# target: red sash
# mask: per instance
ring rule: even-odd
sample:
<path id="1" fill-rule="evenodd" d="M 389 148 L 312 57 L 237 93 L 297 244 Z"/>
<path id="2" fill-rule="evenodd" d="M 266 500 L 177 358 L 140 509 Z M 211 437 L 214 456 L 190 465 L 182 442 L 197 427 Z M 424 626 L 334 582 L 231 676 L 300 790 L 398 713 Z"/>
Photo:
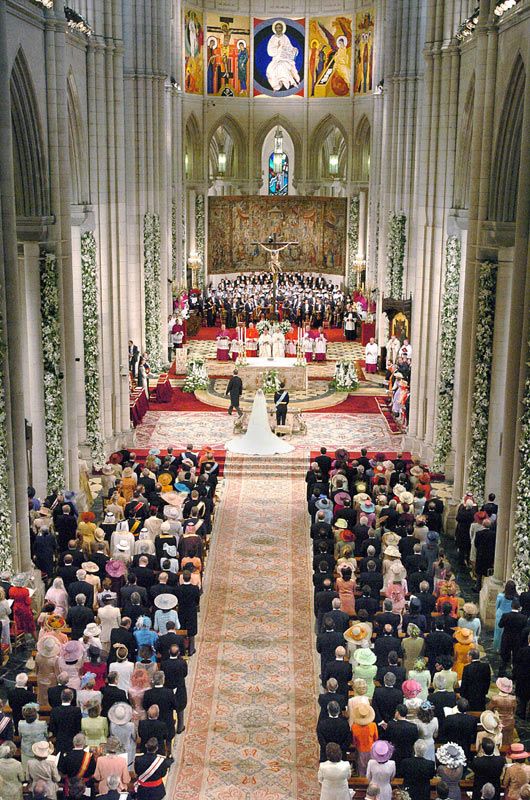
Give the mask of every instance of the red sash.
<path id="1" fill-rule="evenodd" d="M 136 788 L 140 786 L 144 788 L 149 788 L 159 786 L 163 783 L 162 778 L 152 781 L 148 781 L 151 777 L 162 764 L 165 759 L 163 756 L 157 755 L 151 764 L 142 774 L 137 777 Z"/>

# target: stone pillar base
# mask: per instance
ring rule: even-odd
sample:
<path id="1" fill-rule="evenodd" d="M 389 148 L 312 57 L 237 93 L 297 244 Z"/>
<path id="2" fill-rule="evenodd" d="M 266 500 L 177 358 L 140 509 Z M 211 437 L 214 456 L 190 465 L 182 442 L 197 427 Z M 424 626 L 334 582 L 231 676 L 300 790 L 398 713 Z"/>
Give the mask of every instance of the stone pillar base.
<path id="1" fill-rule="evenodd" d="M 493 628 L 495 623 L 495 609 L 496 599 L 499 592 L 503 591 L 504 584 L 493 576 L 483 579 L 482 588 L 479 597 L 479 611 L 482 624 L 489 628 Z"/>

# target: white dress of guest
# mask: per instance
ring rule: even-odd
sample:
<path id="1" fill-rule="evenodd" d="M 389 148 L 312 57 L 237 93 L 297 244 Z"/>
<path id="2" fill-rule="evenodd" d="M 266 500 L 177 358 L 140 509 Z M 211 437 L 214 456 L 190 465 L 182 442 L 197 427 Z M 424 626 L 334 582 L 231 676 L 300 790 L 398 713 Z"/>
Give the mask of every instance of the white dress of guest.
<path id="1" fill-rule="evenodd" d="M 321 785 L 321 791 L 320 800 L 350 800 L 350 795 L 348 785 L 348 780 L 351 775 L 351 766 L 349 762 L 342 760 L 338 762 L 325 761 L 320 764 L 318 772 L 318 780 Z"/>
<path id="2" fill-rule="evenodd" d="M 119 741 L 122 749 L 127 755 L 127 764 L 130 769 L 133 765 L 136 754 L 136 730 L 134 722 L 131 721 L 120 725 L 110 722 L 110 735 L 116 737 Z"/>

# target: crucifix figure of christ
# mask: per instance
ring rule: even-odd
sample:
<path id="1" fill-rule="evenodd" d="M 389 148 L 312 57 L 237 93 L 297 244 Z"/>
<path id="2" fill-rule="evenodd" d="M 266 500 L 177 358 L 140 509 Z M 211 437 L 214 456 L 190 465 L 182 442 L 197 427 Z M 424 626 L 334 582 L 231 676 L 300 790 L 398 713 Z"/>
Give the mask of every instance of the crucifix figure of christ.
<path id="1" fill-rule="evenodd" d="M 273 319 L 276 319 L 276 307 L 277 289 L 278 275 L 282 272 L 280 262 L 280 252 L 290 246 L 300 244 L 296 241 L 276 241 L 276 234 L 268 236 L 267 242 L 252 242 L 253 245 L 261 248 L 270 255 L 268 266 L 272 276 L 273 282 Z"/>

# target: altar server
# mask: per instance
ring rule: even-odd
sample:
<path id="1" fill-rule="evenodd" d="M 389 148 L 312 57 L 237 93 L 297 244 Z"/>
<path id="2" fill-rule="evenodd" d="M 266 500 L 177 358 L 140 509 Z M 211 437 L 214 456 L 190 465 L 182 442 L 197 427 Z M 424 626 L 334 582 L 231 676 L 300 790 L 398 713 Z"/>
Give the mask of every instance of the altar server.
<path id="1" fill-rule="evenodd" d="M 365 369 L 367 373 L 376 373 L 377 369 L 377 363 L 379 352 L 379 347 L 372 336 L 369 341 L 365 347 Z"/>

